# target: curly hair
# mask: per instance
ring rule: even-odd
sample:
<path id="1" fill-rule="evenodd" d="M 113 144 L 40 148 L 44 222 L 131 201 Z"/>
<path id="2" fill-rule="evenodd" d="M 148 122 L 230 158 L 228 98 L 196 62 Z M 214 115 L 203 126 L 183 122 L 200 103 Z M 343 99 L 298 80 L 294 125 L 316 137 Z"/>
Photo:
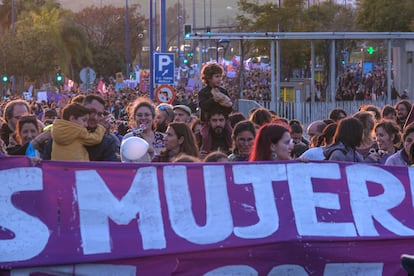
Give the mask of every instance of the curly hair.
<path id="1" fill-rule="evenodd" d="M 218 74 L 223 75 L 224 71 L 223 67 L 219 64 L 215 62 L 213 62 L 205 64 L 201 70 L 201 78 L 204 84 L 208 85 L 209 81 L 213 76 L 213 75 Z"/>

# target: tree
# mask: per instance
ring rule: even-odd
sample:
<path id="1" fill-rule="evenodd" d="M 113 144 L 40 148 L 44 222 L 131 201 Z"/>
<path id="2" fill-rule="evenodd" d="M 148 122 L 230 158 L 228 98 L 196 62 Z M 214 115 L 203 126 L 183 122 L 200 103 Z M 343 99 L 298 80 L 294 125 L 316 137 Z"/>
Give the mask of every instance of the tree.
<path id="1" fill-rule="evenodd" d="M 1 51 L 3 66 L 10 75 L 14 75 L 18 82 L 19 87 L 22 91 L 24 81 L 35 81 L 39 83 L 51 81 L 57 68 L 61 68 L 66 74 L 73 61 L 77 62 L 88 57 L 82 54 L 86 52 L 79 49 L 85 49 L 87 45 L 81 43 L 83 35 L 79 30 L 72 22 L 68 11 L 63 10 L 55 1 L 26 1 L 19 12 L 15 24 L 15 33 L 8 31 L 0 38 L 2 47 Z M 23 2 L 16 1 L 18 4 Z"/>
<path id="2" fill-rule="evenodd" d="M 257 4 L 257 2 L 253 3 L 247 0 L 239 0 L 238 5 L 243 14 L 238 16 L 239 25 L 244 31 L 259 32 L 274 32 L 283 31 L 288 32 L 303 31 L 307 23 L 303 20 L 305 0 L 298 0 L 284 1 L 282 6 L 275 5 L 274 3 Z M 283 79 L 289 80 L 291 69 L 301 67 L 304 62 L 304 56 L 309 47 L 301 41 L 290 41 L 282 41 L 282 50 L 281 54 L 282 58 L 281 68 L 282 72 L 279 72 L 279 76 Z M 268 49 L 269 41 L 255 41 L 253 47 L 250 47 L 250 55 L 257 55 L 254 49 Z"/>
<path id="3" fill-rule="evenodd" d="M 356 23 L 366 31 L 377 32 L 405 32 L 414 31 L 410 27 L 413 21 L 414 15 L 414 6 L 412 0 L 383 0 L 379 1 L 365 0 L 361 0 L 358 6 Z"/>
<path id="4" fill-rule="evenodd" d="M 83 65 L 91 66 L 96 70 L 97 74 L 106 77 L 111 76 L 117 72 L 122 71 L 125 67 L 125 53 L 126 49 L 125 42 L 125 8 L 117 8 L 113 6 L 105 6 L 101 8 L 93 6 L 84 9 L 73 15 L 74 21 L 83 29 L 86 34 L 88 44 L 93 54 L 93 58 L 92 63 L 84 63 Z M 131 5 L 128 9 L 130 57 L 133 59 L 137 57 L 138 51 L 141 51 L 143 42 L 140 38 L 142 34 L 147 21 L 145 17 L 139 13 L 139 5 Z"/>
<path id="5" fill-rule="evenodd" d="M 311 32 L 350 32 L 358 30 L 355 23 L 355 11 L 347 6 L 335 4 L 331 1 L 329 1 L 318 4 L 320 5 L 314 5 L 305 11 L 306 22 L 306 26 L 305 30 Z M 323 59 L 324 76 L 328 76 L 331 71 L 331 66 L 329 61 L 331 50 L 331 45 L 330 41 L 315 41 L 315 54 Z M 342 56 L 344 49 L 351 53 L 358 43 L 352 40 L 336 40 L 335 43 L 336 56 Z M 340 59 L 336 59 L 335 71 L 338 72 L 342 71 L 343 66 Z M 322 97 L 325 97 L 325 88 L 327 87 L 329 79 L 325 78 L 322 82 Z"/>

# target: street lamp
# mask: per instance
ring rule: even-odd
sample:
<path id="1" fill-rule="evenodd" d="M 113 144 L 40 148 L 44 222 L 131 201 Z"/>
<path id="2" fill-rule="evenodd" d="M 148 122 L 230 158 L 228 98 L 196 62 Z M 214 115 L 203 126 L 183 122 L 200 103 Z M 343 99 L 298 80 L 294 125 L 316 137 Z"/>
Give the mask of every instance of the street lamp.
<path id="1" fill-rule="evenodd" d="M 125 5 L 125 43 L 126 51 L 125 55 L 126 61 L 126 75 L 129 80 L 130 70 L 130 54 L 129 35 L 129 21 L 128 0 L 126 0 Z"/>

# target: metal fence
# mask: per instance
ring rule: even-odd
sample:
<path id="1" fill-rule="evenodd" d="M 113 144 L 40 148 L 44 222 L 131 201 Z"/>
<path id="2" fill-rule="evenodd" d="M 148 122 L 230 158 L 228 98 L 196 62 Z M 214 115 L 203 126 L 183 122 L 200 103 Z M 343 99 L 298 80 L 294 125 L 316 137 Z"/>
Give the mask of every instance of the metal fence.
<path id="1" fill-rule="evenodd" d="M 313 121 L 323 119 L 327 119 L 330 111 L 335 108 L 341 108 L 345 110 L 348 115 L 352 115 L 359 110 L 360 106 L 370 104 L 377 106 L 381 109 L 385 104 L 394 105 L 398 100 L 386 101 L 381 100 L 375 101 L 347 101 L 325 102 L 300 102 L 296 103 L 284 102 L 278 102 L 275 104 L 268 101 L 259 101 L 239 100 L 237 104 L 239 109 L 238 110 L 247 116 L 252 108 L 259 107 L 264 107 L 275 111 L 280 116 L 289 119 L 296 119 L 302 122 L 303 125 L 306 126 Z"/>

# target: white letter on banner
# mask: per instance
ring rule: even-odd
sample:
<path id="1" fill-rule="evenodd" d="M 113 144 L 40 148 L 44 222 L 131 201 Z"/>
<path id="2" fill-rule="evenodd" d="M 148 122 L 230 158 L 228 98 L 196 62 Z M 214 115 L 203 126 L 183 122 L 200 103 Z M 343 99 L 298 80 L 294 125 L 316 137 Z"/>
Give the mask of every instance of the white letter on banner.
<path id="1" fill-rule="evenodd" d="M 226 276 L 241 275 L 245 275 L 254 276 L 259 275 L 257 271 L 253 268 L 247 265 L 226 265 L 228 266 L 223 266 L 212 270 L 204 274 L 203 276 Z"/>
<path id="2" fill-rule="evenodd" d="M 309 275 L 304 268 L 298 265 L 291 264 L 287 264 L 285 265 L 280 265 L 273 268 L 272 269 L 268 274 L 269 276 L 288 275 L 303 276 L 307 276 Z"/>
<path id="3" fill-rule="evenodd" d="M 275 181 L 283 181 L 287 180 L 286 173 L 286 168 L 285 164 L 275 165 L 277 164 L 256 164 L 251 164 L 247 165 L 233 165 L 233 171 L 234 183 L 240 185 L 251 183 L 253 190 L 256 206 L 256 210 L 259 220 L 257 224 L 249 226 L 238 227 L 234 227 L 234 232 L 236 236 L 243 238 L 263 238 L 271 235 L 279 228 L 279 218 L 276 206 L 276 200 L 274 194 L 272 182 Z"/>
<path id="4" fill-rule="evenodd" d="M 177 235 L 195 244 L 209 244 L 221 241 L 231 235 L 233 227 L 232 218 L 227 190 L 227 184 L 223 165 L 217 166 L 214 165 L 210 166 L 203 166 L 204 176 L 204 184 L 206 196 L 206 224 L 202 227 L 198 226 L 193 215 L 191 195 L 189 191 L 187 177 L 187 171 L 185 166 L 164 166 L 164 175 L 165 191 L 171 226 Z"/>
<path id="5" fill-rule="evenodd" d="M 340 179 L 339 165 L 334 163 L 295 163 L 287 165 L 287 171 L 289 187 L 296 224 L 299 235 L 320 236 L 340 236 L 345 237 L 357 235 L 353 223 L 327 222 L 319 222 L 317 216 L 316 207 L 337 210 L 341 208 L 338 194 L 325 192 L 314 192 L 312 185 L 312 178 L 329 179 Z"/>
<path id="6" fill-rule="evenodd" d="M 22 191 L 39 191 L 43 189 L 42 172 L 41 168 L 17 168 L 0 171 L 0 178 L 3 182 L 0 186 L 0 208 L 1 212 L 0 221 L 0 227 L 7 229 L 16 235 L 11 239 L 0 240 L 0 262 L 10 262 L 28 260 L 40 254 L 47 244 L 50 236 L 48 227 L 40 220 L 14 207 L 10 199 L 14 193 Z"/>
<path id="7" fill-rule="evenodd" d="M 76 171 L 76 185 L 79 204 L 80 222 L 80 226 L 83 250 L 84 254 L 95 254 L 111 252 L 109 225 L 108 218 L 110 218 L 116 223 L 120 225 L 127 225 L 132 220 L 137 219 L 138 224 L 142 239 L 143 249 L 160 249 L 165 248 L 166 244 L 164 232 L 158 186 L 156 168 L 153 167 L 139 168 L 129 190 L 119 201 L 108 188 L 103 180 L 96 171 Z"/>
<path id="8" fill-rule="evenodd" d="M 323 275 L 326 276 L 338 276 L 359 275 L 379 276 L 383 275 L 383 263 L 327 263 Z"/>
<path id="9" fill-rule="evenodd" d="M 412 205 L 414 209 L 414 167 L 412 166 L 408 166 L 409 180 L 411 193 Z"/>
<path id="10" fill-rule="evenodd" d="M 350 200 L 356 227 L 360 236 L 379 236 L 378 232 L 374 224 L 374 219 L 385 228 L 398 235 L 404 236 L 413 235 L 414 230 L 407 227 L 390 214 L 389 210 L 399 205 L 405 199 L 405 189 L 401 182 L 391 173 L 379 167 L 368 165 L 359 164 L 346 167 L 350 196 Z M 382 195 L 370 196 L 367 187 L 367 182 L 373 182 L 383 186 L 384 192 Z"/>

